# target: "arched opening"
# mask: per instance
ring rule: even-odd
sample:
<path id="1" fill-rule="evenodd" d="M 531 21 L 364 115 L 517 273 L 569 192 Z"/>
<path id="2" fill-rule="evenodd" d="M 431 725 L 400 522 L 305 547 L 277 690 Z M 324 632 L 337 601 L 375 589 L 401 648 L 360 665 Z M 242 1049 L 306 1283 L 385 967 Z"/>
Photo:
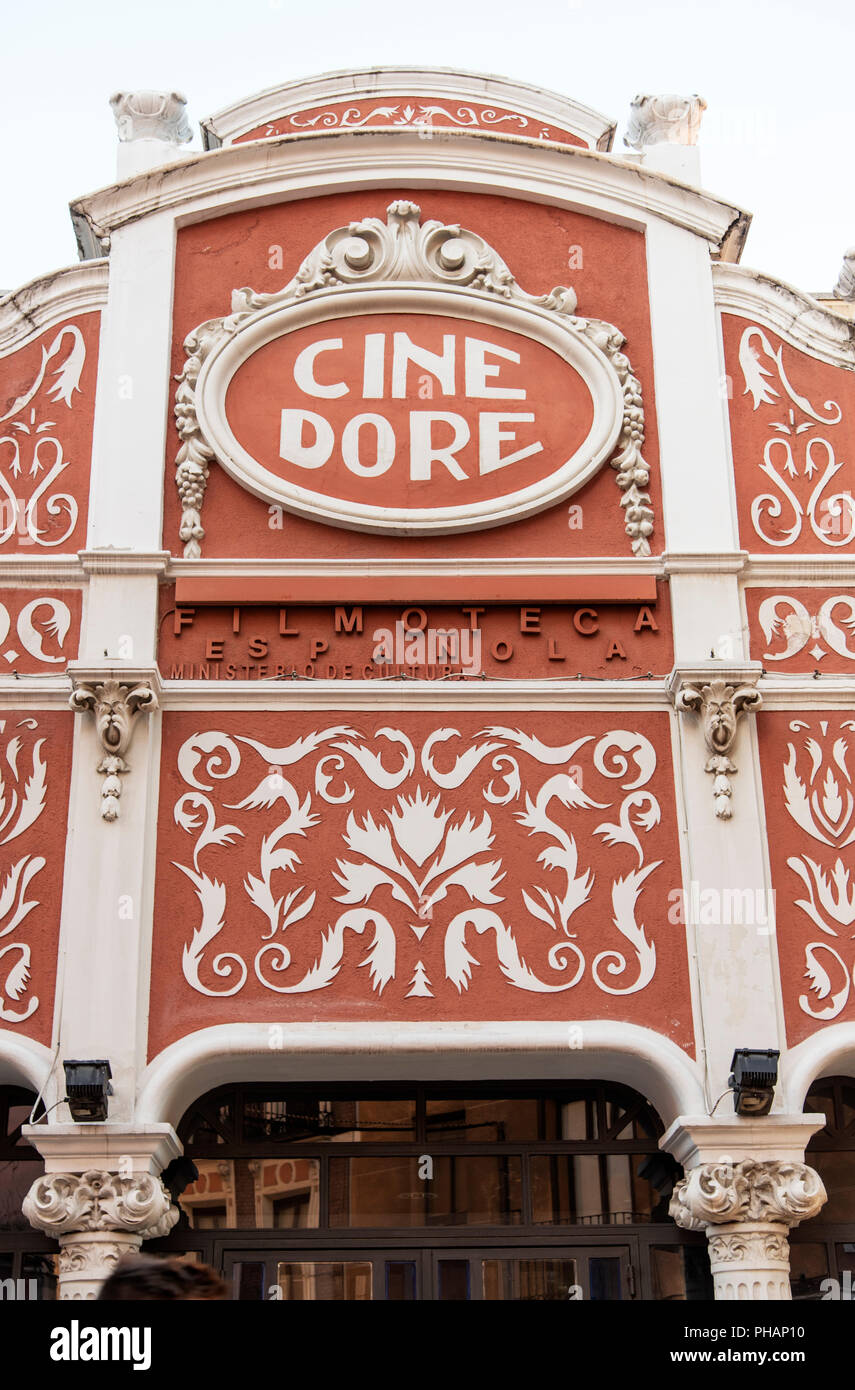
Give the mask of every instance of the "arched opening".
<path id="1" fill-rule="evenodd" d="M 0 1086 L 0 1295 L 5 1300 L 46 1300 L 56 1298 L 57 1268 L 57 1244 L 31 1227 L 22 1211 L 22 1202 L 31 1185 L 44 1171 L 44 1163 L 41 1157 L 22 1135 L 22 1126 L 28 1122 L 37 1098 L 35 1093 L 19 1086 Z"/>
<path id="2" fill-rule="evenodd" d="M 820 1174 L 828 1195 L 828 1201 L 817 1217 L 791 1231 L 791 1282 L 794 1299 L 816 1300 L 833 1297 L 852 1299 L 855 1292 L 855 1078 L 834 1076 L 816 1081 L 808 1093 L 804 1106 L 805 1112 L 824 1113 L 825 1126 L 815 1134 L 807 1147 L 805 1160 Z"/>
<path id="3" fill-rule="evenodd" d="M 680 1230 L 668 1217 L 668 1201 L 680 1168 L 657 1147 L 663 1123 L 638 1092 L 611 1082 L 566 1081 L 545 1083 L 236 1084 L 209 1092 L 190 1105 L 179 1125 L 180 1137 L 200 1176 L 180 1197 L 181 1221 L 169 1237 L 149 1247 L 202 1259 L 223 1271 L 238 1299 L 437 1300 L 698 1299 L 713 1296 L 704 1236 Z"/>

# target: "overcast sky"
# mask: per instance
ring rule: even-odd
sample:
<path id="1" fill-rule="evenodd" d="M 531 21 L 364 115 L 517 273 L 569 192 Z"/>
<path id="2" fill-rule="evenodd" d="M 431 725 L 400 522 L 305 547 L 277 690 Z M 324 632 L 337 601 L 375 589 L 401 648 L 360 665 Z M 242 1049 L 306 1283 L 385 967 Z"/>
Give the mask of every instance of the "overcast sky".
<path id="1" fill-rule="evenodd" d="M 854 0 L 743 0 L 704 5 L 696 0 L 644 4 L 642 0 L 323 0 L 151 0 L 133 6 L 120 0 L 44 0 L 5 7 L 0 112 L 3 214 L 0 220 L 0 288 L 8 290 L 77 258 L 67 207 L 70 199 L 114 180 L 116 133 L 108 101 L 113 91 L 145 88 L 183 91 L 198 140 L 197 120 L 244 96 L 284 81 L 342 68 L 389 64 L 451 66 L 510 76 L 567 94 L 619 122 L 616 150 L 621 148 L 630 99 L 636 92 L 701 94 L 708 103 L 701 134 L 704 186 L 754 214 L 743 262 L 814 293 L 832 288 L 846 247 L 855 244 L 855 179 L 852 156 L 855 85 L 851 74 L 855 20 Z"/>

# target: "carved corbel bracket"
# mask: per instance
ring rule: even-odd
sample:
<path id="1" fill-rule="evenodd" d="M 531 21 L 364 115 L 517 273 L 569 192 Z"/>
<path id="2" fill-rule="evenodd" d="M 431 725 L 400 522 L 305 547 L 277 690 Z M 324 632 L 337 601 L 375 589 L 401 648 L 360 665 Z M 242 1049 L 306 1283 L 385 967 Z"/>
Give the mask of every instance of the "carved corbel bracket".
<path id="1" fill-rule="evenodd" d="M 69 670 L 74 686 L 69 702 L 71 709 L 76 712 L 90 711 L 94 714 L 96 733 L 103 753 L 96 768 L 103 778 L 101 792 L 101 817 L 108 821 L 115 821 L 119 814 L 122 785 L 120 777 L 131 769 L 125 758 L 139 714 L 155 712 L 159 705 L 160 682 L 157 667 L 128 669 L 109 668 L 101 671 L 80 668 L 70 664 Z"/>
<path id="2" fill-rule="evenodd" d="M 680 712 L 694 712 L 701 718 L 704 738 L 709 756 L 705 764 L 705 771 L 714 776 L 713 793 L 716 818 L 727 819 L 732 817 L 732 787 L 729 778 L 739 770 L 730 756 L 734 746 L 740 716 L 748 712 L 757 711 L 762 703 L 762 695 L 755 685 L 763 670 L 758 663 L 747 663 L 740 668 L 726 669 L 716 660 L 694 669 L 674 669 L 669 682 L 669 689 L 676 709 Z"/>

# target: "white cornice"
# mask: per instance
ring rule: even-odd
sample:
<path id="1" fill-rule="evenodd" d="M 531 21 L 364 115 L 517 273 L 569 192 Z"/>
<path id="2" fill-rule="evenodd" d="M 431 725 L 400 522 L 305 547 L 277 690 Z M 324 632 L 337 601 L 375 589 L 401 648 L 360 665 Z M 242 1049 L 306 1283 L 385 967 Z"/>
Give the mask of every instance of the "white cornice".
<path id="1" fill-rule="evenodd" d="M 842 589 L 855 584 L 855 555 L 842 555 L 838 553 L 787 555 L 777 554 L 760 556 L 754 554 L 747 562 L 742 576 L 746 586 L 785 586 L 788 591 L 797 586 L 827 584 L 840 585 Z"/>
<path id="2" fill-rule="evenodd" d="M 722 263 L 713 266 L 715 300 L 720 310 L 758 321 L 778 334 L 794 347 L 805 351 L 830 364 L 855 369 L 855 325 L 829 311 L 808 295 L 784 283 L 745 267 Z"/>
<path id="3" fill-rule="evenodd" d="M 98 259 L 65 268 L 34 280 L 0 298 L 0 356 L 18 348 L 53 324 L 70 316 L 101 309 L 107 298 L 109 268 L 107 259 Z"/>
<path id="4" fill-rule="evenodd" d="M 764 711 L 775 709 L 789 711 L 795 716 L 801 711 L 807 709 L 842 709 L 851 711 L 855 702 L 855 677 L 851 675 L 834 676 L 821 674 L 815 678 L 808 673 L 790 675 L 766 675 L 761 678 L 757 687 L 763 696 L 763 705 L 759 717 L 762 721 Z"/>
<path id="5" fill-rule="evenodd" d="M 663 573 L 668 576 L 677 574 L 708 573 L 712 574 L 741 573 L 747 562 L 747 552 L 665 552 L 661 558 Z"/>
<path id="6" fill-rule="evenodd" d="M 167 579 L 213 577 L 243 578 L 255 576 L 283 580 L 290 578 L 340 578 L 347 580 L 365 577 L 378 578 L 409 577 L 415 567 L 421 575 L 441 578 L 458 577 L 463 581 L 473 578 L 512 577 L 515 571 L 523 572 L 526 576 L 567 577 L 603 575 L 644 576 L 662 572 L 661 561 L 654 557 L 621 556 L 603 559 L 555 557 L 504 556 L 495 558 L 450 557 L 446 558 L 407 560 L 380 556 L 355 559 L 279 558 L 268 559 L 170 558 L 164 574 Z"/>
<path id="7" fill-rule="evenodd" d="M 610 150 L 616 128 L 615 122 L 566 96 L 509 78 L 442 68 L 411 68 L 404 66 L 390 66 L 352 71 L 335 71 L 273 87 L 225 108 L 200 122 L 205 148 L 216 148 L 258 127 L 296 112 L 327 104 L 361 100 L 382 100 L 392 96 L 408 96 L 494 104 L 517 111 L 542 123 L 556 125 L 577 135 L 593 149 Z"/>
<path id="8" fill-rule="evenodd" d="M 100 549 L 80 552 L 80 564 L 85 574 L 105 575 L 152 574 L 160 575 L 166 573 L 170 555 L 168 551 L 155 551 L 149 552 Z"/>
<path id="9" fill-rule="evenodd" d="M 685 228 L 708 241 L 713 252 L 729 260 L 738 256 L 750 216 L 735 206 L 628 161 L 568 145 L 561 146 L 493 133 L 472 134 L 459 130 L 436 130 L 428 142 L 409 129 L 385 129 L 291 135 L 224 147 L 184 159 L 81 198 L 71 204 L 72 219 L 83 228 L 83 239 L 92 246 L 116 230 L 147 216 L 173 210 L 180 225 L 228 211 L 313 195 L 372 188 L 463 188 L 470 192 L 503 193 L 535 201 L 562 205 L 628 225 L 641 226 L 654 217 Z"/>
<path id="10" fill-rule="evenodd" d="M 165 681 L 159 704 L 165 709 L 227 710 L 231 709 L 346 710 L 413 709 L 426 710 L 572 709 L 580 711 L 658 709 L 667 712 L 670 708 L 663 677 L 619 682 L 548 680 L 403 680 L 340 680 L 288 679 L 272 681 Z"/>
<path id="11" fill-rule="evenodd" d="M 69 583 L 79 584 L 87 578 L 78 556 L 56 556 L 7 554 L 0 556 L 0 584 L 27 585 L 37 584 L 55 587 Z"/>

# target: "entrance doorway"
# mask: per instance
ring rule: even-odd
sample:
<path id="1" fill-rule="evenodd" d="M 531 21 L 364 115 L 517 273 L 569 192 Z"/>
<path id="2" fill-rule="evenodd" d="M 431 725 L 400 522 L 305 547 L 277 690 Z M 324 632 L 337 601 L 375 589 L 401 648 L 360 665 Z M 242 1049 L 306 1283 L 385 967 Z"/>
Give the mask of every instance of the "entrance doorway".
<path id="1" fill-rule="evenodd" d="M 368 1248 L 361 1250 L 278 1249 L 268 1252 L 257 1249 L 225 1250 L 222 1255 L 222 1269 L 236 1300 L 329 1301 L 604 1301 L 618 1301 L 633 1295 L 629 1246 L 592 1246 L 570 1245 L 546 1249 L 536 1246 L 427 1249 Z"/>
<path id="2" fill-rule="evenodd" d="M 409 1085 L 242 1085 L 218 1088 L 195 1101 L 180 1123 L 179 1135 L 199 1177 L 181 1196 L 182 1219 L 170 1236 L 149 1246 L 205 1260 L 223 1273 L 237 1298 L 294 1301 L 478 1301 L 688 1299 L 713 1297 L 705 1237 L 676 1228 L 667 1211 L 679 1169 L 658 1147 L 662 1121 L 642 1096 L 627 1087 L 604 1083 L 515 1083 L 511 1086 L 435 1082 Z"/>

